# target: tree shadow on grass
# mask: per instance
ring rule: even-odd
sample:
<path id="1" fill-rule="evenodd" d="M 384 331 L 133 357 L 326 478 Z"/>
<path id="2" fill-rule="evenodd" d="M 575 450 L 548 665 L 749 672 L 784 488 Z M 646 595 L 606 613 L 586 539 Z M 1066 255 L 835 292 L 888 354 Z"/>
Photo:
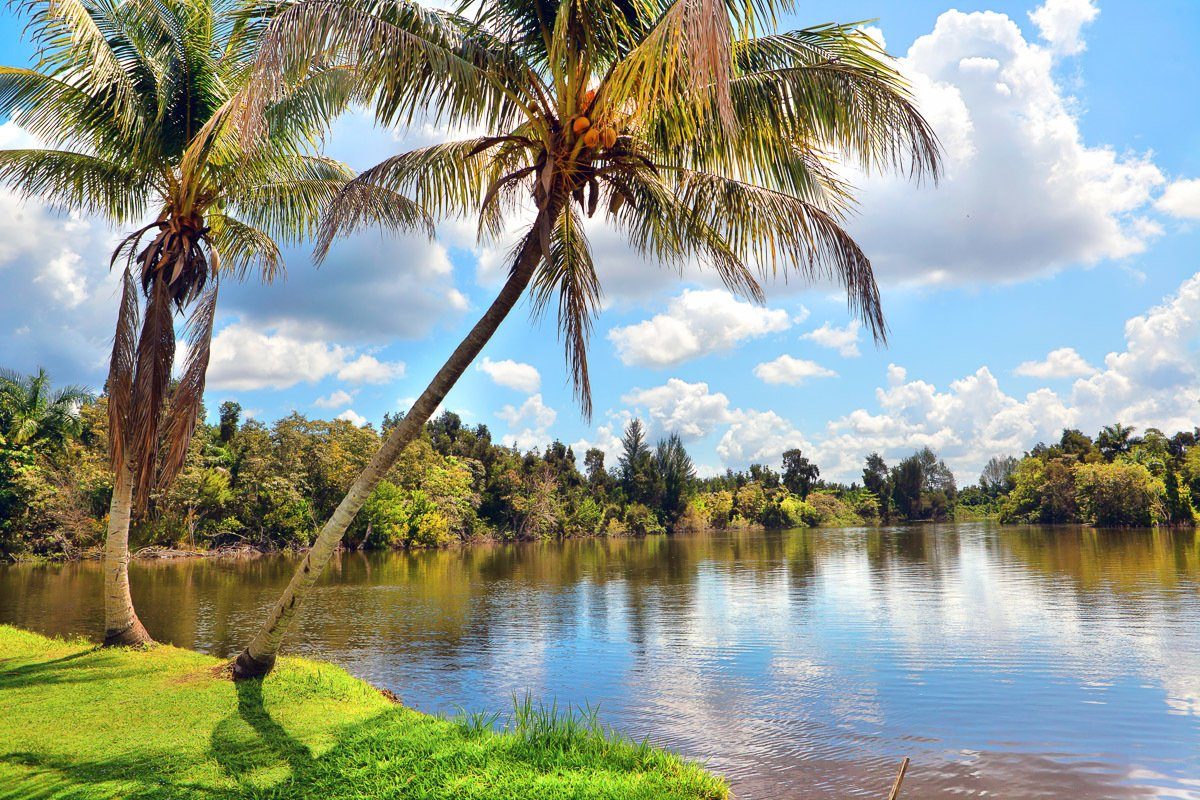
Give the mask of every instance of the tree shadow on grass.
<path id="1" fill-rule="evenodd" d="M 98 670 L 89 676 L 74 670 L 89 668 L 97 666 L 93 660 L 80 663 L 68 663 L 100 652 L 98 647 L 73 653 L 55 659 L 25 663 L 20 666 L 8 667 L 0 666 L 0 690 L 15 689 L 33 685 L 44 685 L 56 683 L 75 683 L 102 680 L 110 680 L 115 676 L 112 671 Z"/>
<path id="2" fill-rule="evenodd" d="M 228 774 L 238 779 L 257 769 L 286 764 L 294 775 L 308 771 L 313 767 L 314 759 L 308 747 L 291 736 L 284 727 L 271 717 L 264 704 L 261 679 L 239 681 L 235 684 L 238 698 L 238 713 L 223 720 L 214 728 L 210 742 L 210 754 Z"/>
<path id="3" fill-rule="evenodd" d="M 170 754 L 147 751 L 98 760 L 71 759 L 32 752 L 15 752 L 0 756 L 0 764 L 26 768 L 29 773 L 19 781 L 0 780 L 0 800 L 97 800 L 101 798 L 121 798 L 125 800 L 181 800 L 186 797 L 201 800 L 233 800 L 239 795 L 226 790 L 180 781 L 170 765 Z"/>

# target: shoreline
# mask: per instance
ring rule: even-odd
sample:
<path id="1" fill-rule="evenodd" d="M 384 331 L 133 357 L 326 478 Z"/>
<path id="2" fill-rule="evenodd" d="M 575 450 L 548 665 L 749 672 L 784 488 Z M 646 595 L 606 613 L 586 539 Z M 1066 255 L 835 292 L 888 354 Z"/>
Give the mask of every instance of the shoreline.
<path id="1" fill-rule="evenodd" d="M 503 731 L 492 727 L 500 715 L 474 714 L 455 719 L 439 718 L 408 708 L 373 685 L 328 662 L 284 656 L 268 678 L 235 683 L 223 674 L 228 660 L 165 644 L 143 648 L 101 648 L 86 640 L 55 638 L 0 624 L 0 683 L 9 713 L 0 716 L 0 785 L 46 797 L 67 795 L 82 800 L 130 796 L 172 798 L 319 798 L 333 800 L 382 796 L 431 800 L 470 800 L 497 797 L 594 798 L 598 800 L 729 800 L 728 783 L 693 761 L 606 729 L 588 712 L 545 708 L 528 699 L 515 703 Z"/>

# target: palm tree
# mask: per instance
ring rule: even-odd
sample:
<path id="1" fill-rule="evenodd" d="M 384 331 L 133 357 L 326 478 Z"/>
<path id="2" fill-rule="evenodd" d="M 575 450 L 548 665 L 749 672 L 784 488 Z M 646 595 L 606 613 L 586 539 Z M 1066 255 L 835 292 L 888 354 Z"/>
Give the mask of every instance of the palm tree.
<path id="1" fill-rule="evenodd" d="M 0 150 L 0 180 L 58 207 L 106 216 L 113 224 L 139 226 L 119 242 L 110 265 L 123 267 L 122 293 L 107 383 L 111 462 L 115 479 L 105 552 L 105 644 L 136 644 L 150 641 L 133 608 L 128 585 L 128 533 L 131 514 L 144 511 L 152 493 L 167 487 L 182 467 L 201 404 L 220 279 L 258 269 L 268 281 L 283 267 L 278 241 L 297 241 L 311 236 L 321 211 L 351 175 L 342 164 L 316 155 L 315 142 L 329 114 L 337 113 L 353 95 L 350 71 L 336 67 L 311 69 L 304 80 L 283 88 L 265 114 L 271 125 L 269 137 L 243 137 L 232 121 L 251 72 L 253 51 L 264 21 L 235 13 L 234 0 L 25 0 L 18 5 L 41 56 L 35 69 L 0 67 L 0 110 L 44 142 L 47 149 Z M 178 381 L 173 383 L 177 316 L 185 318 L 187 354 Z M 393 207 L 415 215 L 414 209 L 401 203 Z"/>
<path id="2" fill-rule="evenodd" d="M 585 415 L 591 411 L 586 346 L 602 293 L 585 232 L 585 218 L 599 212 L 651 261 L 678 268 L 695 261 L 712 268 L 731 291 L 762 300 L 760 278 L 792 273 L 803 279 L 834 279 L 845 285 L 850 305 L 881 341 L 886 331 L 870 261 L 840 225 L 853 197 L 836 172 L 833 153 L 870 169 L 894 167 L 937 178 L 938 141 L 913 104 L 904 82 L 874 41 L 851 26 L 832 25 L 774 33 L 775 0 L 739 4 L 702 0 L 488 0 L 463 4 L 457 14 L 428 9 L 408 0 L 299 0 L 275 19 L 258 57 L 262 97 L 319 63 L 355 63 L 381 125 L 403 124 L 423 112 L 455 129 L 483 129 L 488 134 L 399 154 L 364 172 L 343 191 L 326 217 L 318 252 L 336 236 L 371 220 L 359 197 L 373 189 L 405 193 L 437 216 L 475 214 L 481 236 L 495 239 L 523 208 L 533 220 L 519 232 L 501 292 L 386 441 L 327 522 L 264 625 L 235 663 L 236 678 L 267 673 L 288 626 L 365 499 L 527 290 L 538 313 L 555 301 L 570 373 Z"/>
<path id="3" fill-rule="evenodd" d="M 35 375 L 26 375 L 7 369 L 0 370 L 0 431 L 12 444 L 36 446 L 43 444 L 55 449 L 63 447 L 68 440 L 82 434 L 82 425 L 79 412 L 81 406 L 93 399 L 89 390 L 79 386 L 67 386 L 52 390 L 48 373 L 40 367 Z"/>
<path id="4" fill-rule="evenodd" d="M 1119 455 L 1129 452 L 1135 442 L 1133 435 L 1137 429 L 1118 422 L 1112 425 L 1104 426 L 1098 434 L 1096 440 L 1097 447 L 1106 458 L 1111 461 Z"/>

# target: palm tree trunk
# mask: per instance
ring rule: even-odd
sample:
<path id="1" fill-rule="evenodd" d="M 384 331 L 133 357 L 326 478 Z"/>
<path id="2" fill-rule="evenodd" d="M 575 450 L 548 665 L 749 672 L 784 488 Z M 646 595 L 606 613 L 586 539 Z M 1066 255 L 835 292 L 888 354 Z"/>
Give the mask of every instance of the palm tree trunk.
<path id="1" fill-rule="evenodd" d="M 352 485 L 297 568 L 290 582 L 264 624 L 247 647 L 233 662 L 233 678 L 239 680 L 266 675 L 273 667 L 280 644 L 301 604 L 306 598 L 337 548 L 354 517 L 379 482 L 400 457 L 406 447 L 419 433 L 434 411 L 490 339 L 523 294 L 541 257 L 540 217 L 521 245 L 508 279 L 492 304 L 459 345 L 400 423 L 394 427 L 384 444 Z M 555 220 L 558 211 L 548 209 L 541 212 Z"/>
<path id="2" fill-rule="evenodd" d="M 131 597 L 128 570 L 130 555 L 128 547 L 128 539 L 131 517 L 133 482 L 131 471 L 125 466 L 117 476 L 110 507 L 104 561 L 105 646 L 131 646 L 153 643 L 152 639 L 138 618 Z"/>

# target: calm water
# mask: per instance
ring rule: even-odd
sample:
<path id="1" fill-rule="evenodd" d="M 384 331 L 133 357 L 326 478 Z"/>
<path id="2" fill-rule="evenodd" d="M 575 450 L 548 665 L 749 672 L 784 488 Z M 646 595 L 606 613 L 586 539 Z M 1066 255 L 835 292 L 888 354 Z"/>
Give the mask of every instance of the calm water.
<path id="1" fill-rule="evenodd" d="M 981 523 L 913 529 L 716 533 L 684 537 L 487 547 L 451 552 L 343 556 L 311 602 L 287 649 L 335 661 L 427 712 L 506 708 L 514 691 L 563 702 L 599 704 L 604 722 L 700 759 L 730 779 L 740 799 L 883 797 L 902 755 L 913 758 L 904 798 L 1200 798 L 1200 541 L 1194 533 L 1102 532 L 1071 529 L 999 529 Z M 291 574 L 288 558 L 247 561 L 185 561 L 136 565 L 133 576 L 135 601 L 149 630 L 160 639 L 222 655 L 234 654 Z M 53 633 L 100 634 L 98 563 L 0 569 L 0 620 Z"/>

